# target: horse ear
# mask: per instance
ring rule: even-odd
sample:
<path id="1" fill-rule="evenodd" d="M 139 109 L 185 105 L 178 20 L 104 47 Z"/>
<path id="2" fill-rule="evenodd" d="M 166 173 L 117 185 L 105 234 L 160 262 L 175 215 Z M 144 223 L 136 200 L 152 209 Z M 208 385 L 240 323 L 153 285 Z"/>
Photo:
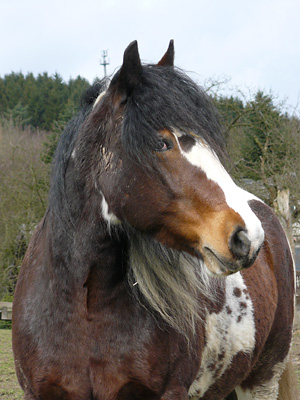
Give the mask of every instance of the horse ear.
<path id="1" fill-rule="evenodd" d="M 175 54 L 174 47 L 174 41 L 172 40 L 170 40 L 169 46 L 167 51 L 160 61 L 159 61 L 157 65 L 160 66 L 165 66 L 174 67 L 174 58 Z"/>
<path id="2" fill-rule="evenodd" d="M 131 94 L 134 88 L 140 81 L 142 73 L 142 67 L 139 55 L 137 41 L 132 41 L 129 45 L 124 52 L 123 61 L 118 80 L 118 91 L 123 97 L 127 98 L 127 96 Z"/>

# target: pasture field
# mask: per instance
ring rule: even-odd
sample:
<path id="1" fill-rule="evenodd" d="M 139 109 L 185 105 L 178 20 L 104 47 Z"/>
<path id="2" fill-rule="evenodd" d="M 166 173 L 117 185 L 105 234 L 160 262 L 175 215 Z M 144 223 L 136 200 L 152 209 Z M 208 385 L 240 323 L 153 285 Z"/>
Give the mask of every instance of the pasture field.
<path id="1" fill-rule="evenodd" d="M 14 365 L 12 349 L 11 342 L 11 330 L 5 329 L 0 329 L 0 400 L 19 400 L 23 399 L 23 393 L 18 384 L 14 369 Z M 300 389 L 300 328 L 294 332 L 294 338 L 292 352 L 292 359 L 295 366 L 297 376 L 299 391 Z"/>
<path id="2" fill-rule="evenodd" d="M 0 329 L 0 400 L 18 400 L 23 398 L 23 393 L 19 386 L 16 376 L 14 366 L 14 362 L 12 349 L 11 336 L 11 330 L 7 329 Z"/>

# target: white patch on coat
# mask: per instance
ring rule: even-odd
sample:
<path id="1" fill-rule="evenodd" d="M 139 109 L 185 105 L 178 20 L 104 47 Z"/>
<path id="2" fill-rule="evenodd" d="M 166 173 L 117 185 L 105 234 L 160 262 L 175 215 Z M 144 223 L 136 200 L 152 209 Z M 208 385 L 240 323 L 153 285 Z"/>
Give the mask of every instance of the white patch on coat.
<path id="1" fill-rule="evenodd" d="M 255 345 L 255 326 L 253 310 L 253 305 L 241 274 L 239 272 L 226 278 L 225 293 L 225 301 L 222 312 L 207 314 L 205 324 L 206 344 L 203 351 L 200 367 L 196 378 L 189 390 L 189 396 L 193 399 L 201 398 L 217 379 L 219 379 L 230 365 L 234 356 L 241 351 L 249 355 L 253 352 Z"/>
<path id="2" fill-rule="evenodd" d="M 93 108 L 95 108 L 95 107 L 105 94 L 107 92 L 105 91 L 104 91 L 100 93 L 96 99 L 93 105 Z"/>
<path id="3" fill-rule="evenodd" d="M 102 204 L 101 202 L 102 208 L 102 215 L 103 217 L 106 221 L 109 228 L 111 225 L 115 225 L 120 223 L 120 221 L 114 214 L 109 211 L 109 207 L 107 202 L 105 198 L 102 193 Z"/>
<path id="4" fill-rule="evenodd" d="M 239 400 L 276 400 L 278 397 L 279 385 L 279 381 L 282 374 L 285 368 L 288 357 L 284 361 L 276 364 L 273 369 L 273 374 L 272 378 L 268 381 L 252 389 L 248 389 L 244 390 L 239 386 L 235 388 L 236 393 Z"/>
<path id="5" fill-rule="evenodd" d="M 264 232 L 260 221 L 252 211 L 248 203 L 251 200 L 259 200 L 258 198 L 240 188 L 236 185 L 219 160 L 217 156 L 210 148 L 207 144 L 199 139 L 189 152 L 185 152 L 181 149 L 183 155 L 191 164 L 198 167 L 206 174 L 207 178 L 213 181 L 221 188 L 224 193 L 227 204 L 230 207 L 239 214 L 244 221 L 248 236 L 248 237 L 252 244 L 250 252 L 254 252 L 259 249 L 264 239 Z"/>

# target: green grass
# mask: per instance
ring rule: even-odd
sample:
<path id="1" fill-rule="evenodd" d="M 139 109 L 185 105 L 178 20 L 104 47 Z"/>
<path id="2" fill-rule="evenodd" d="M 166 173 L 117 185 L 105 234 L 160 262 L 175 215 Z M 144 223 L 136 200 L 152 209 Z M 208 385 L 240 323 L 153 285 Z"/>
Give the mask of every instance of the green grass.
<path id="1" fill-rule="evenodd" d="M 20 387 L 15 373 L 11 339 L 11 330 L 7 329 L 0 329 L 0 399 L 7 400 L 19 400 L 23 399 L 23 392 Z"/>

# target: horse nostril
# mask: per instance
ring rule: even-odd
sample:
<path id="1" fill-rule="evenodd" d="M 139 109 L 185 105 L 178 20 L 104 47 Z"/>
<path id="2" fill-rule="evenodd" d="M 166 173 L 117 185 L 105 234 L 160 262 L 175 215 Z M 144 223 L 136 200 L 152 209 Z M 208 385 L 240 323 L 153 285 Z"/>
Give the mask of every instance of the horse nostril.
<path id="1" fill-rule="evenodd" d="M 229 243 L 229 248 L 233 255 L 239 259 L 246 257 L 249 253 L 251 245 L 251 243 L 245 230 L 244 230 L 240 228 L 234 232 L 230 238 Z"/>

